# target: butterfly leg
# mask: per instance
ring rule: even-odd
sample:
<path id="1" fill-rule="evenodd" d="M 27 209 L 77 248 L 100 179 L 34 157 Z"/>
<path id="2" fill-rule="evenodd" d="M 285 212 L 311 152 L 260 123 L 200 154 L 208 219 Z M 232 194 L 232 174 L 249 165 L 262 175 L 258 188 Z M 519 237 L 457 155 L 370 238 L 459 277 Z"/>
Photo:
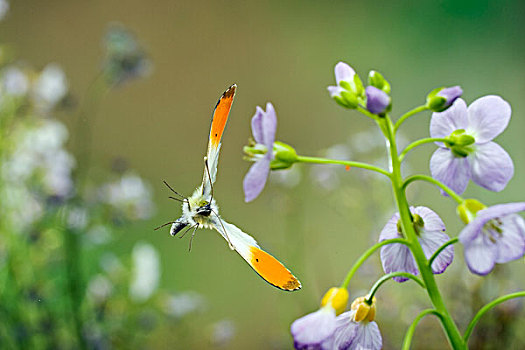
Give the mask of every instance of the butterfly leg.
<path id="1" fill-rule="evenodd" d="M 191 236 L 189 244 L 189 252 L 191 252 L 192 244 L 192 242 L 194 238 L 196 231 L 199 226 L 199 224 L 196 224 Z"/>
<path id="2" fill-rule="evenodd" d="M 222 220 L 218 214 L 212 209 L 213 214 L 217 217 L 221 226 L 225 236 L 228 242 L 229 246 L 229 247 L 231 250 L 235 250 L 235 248 L 232 243 L 224 226 Z"/>

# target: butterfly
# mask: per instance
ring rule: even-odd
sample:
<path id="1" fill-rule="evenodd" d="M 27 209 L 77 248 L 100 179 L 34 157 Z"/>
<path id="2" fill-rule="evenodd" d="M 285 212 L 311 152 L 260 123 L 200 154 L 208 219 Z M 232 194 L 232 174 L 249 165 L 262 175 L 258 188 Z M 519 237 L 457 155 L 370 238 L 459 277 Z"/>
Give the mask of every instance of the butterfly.
<path id="1" fill-rule="evenodd" d="M 255 239 L 234 225 L 227 222 L 220 216 L 217 204 L 213 195 L 213 185 L 216 179 L 218 160 L 222 137 L 233 101 L 237 86 L 234 84 L 227 89 L 219 99 L 213 112 L 207 152 L 204 161 L 204 173 L 202 183 L 193 193 L 190 197 L 185 197 L 177 192 L 165 182 L 166 186 L 179 197 L 169 197 L 182 203 L 182 216 L 176 220 L 160 226 L 157 229 L 171 224 L 170 233 L 173 237 L 186 228 L 180 237 L 182 238 L 189 230 L 193 229 L 190 241 L 190 247 L 197 228 L 216 229 L 227 242 L 231 250 L 235 250 L 253 269 L 261 277 L 270 284 L 285 291 L 293 291 L 301 288 L 301 283 L 284 265 L 271 255 L 260 248 Z"/>

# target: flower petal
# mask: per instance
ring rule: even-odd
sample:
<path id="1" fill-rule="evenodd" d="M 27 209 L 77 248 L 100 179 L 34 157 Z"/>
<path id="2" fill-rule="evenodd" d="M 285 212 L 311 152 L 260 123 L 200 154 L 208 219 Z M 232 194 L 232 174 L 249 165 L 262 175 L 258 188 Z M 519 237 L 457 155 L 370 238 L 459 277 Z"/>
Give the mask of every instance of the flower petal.
<path id="1" fill-rule="evenodd" d="M 425 255 L 428 259 L 445 243 L 451 238 L 441 230 L 432 231 L 428 231 L 425 229 L 420 232 L 419 241 Z M 452 263 L 454 255 L 454 248 L 451 244 L 441 252 L 434 260 L 432 264 L 432 269 L 434 274 L 439 274 L 444 272 L 448 266 Z M 425 224 L 426 227 L 426 221 Z"/>
<path id="2" fill-rule="evenodd" d="M 296 349 L 311 349 L 317 346 L 318 347 L 333 334 L 335 330 L 336 320 L 335 310 L 330 307 L 324 307 L 314 312 L 306 315 L 294 321 L 291 326 L 291 333 L 294 339 L 294 345 Z"/>
<path id="3" fill-rule="evenodd" d="M 403 244 L 399 243 L 394 243 L 382 247 L 380 255 L 383 268 L 386 273 L 401 271 L 407 272 L 418 276 L 418 271 L 415 260 L 411 252 L 407 246 Z M 393 279 L 398 282 L 403 282 L 409 279 L 402 277 L 394 277 Z"/>
<path id="4" fill-rule="evenodd" d="M 421 206 L 411 208 L 411 212 L 420 216 L 423 220 L 425 229 L 429 231 L 445 231 L 445 225 L 439 216 L 435 212 L 428 208 Z"/>
<path id="5" fill-rule="evenodd" d="M 271 161 L 269 157 L 265 157 L 260 159 L 252 165 L 245 177 L 243 181 L 243 187 L 245 195 L 245 201 L 249 202 L 253 200 L 260 194 L 264 187 L 270 170 L 270 161 Z"/>
<path id="6" fill-rule="evenodd" d="M 501 228 L 501 235 L 496 242 L 497 250 L 496 263 L 505 263 L 522 257 L 525 253 L 525 223 L 522 217 L 516 214 L 511 214 L 500 219 L 501 223 L 500 230 Z"/>
<path id="7" fill-rule="evenodd" d="M 350 82 L 353 81 L 353 76 L 354 78 L 355 72 L 353 68 L 352 68 L 347 64 L 343 62 L 339 62 L 335 67 L 335 75 L 337 84 L 339 85 L 341 81 L 346 81 Z"/>
<path id="8" fill-rule="evenodd" d="M 355 311 L 348 311 L 336 317 L 336 328 L 333 337 L 333 342 L 332 349 L 347 349 L 352 343 L 357 333 L 358 324 L 352 321 L 355 313 Z"/>
<path id="9" fill-rule="evenodd" d="M 464 129 L 468 126 L 467 111 L 467 107 L 465 101 L 459 97 L 453 104 L 452 106 L 443 112 L 436 112 L 432 114 L 430 126 L 430 135 L 434 138 L 443 138 L 449 136 L 454 131 L 460 129 Z"/>
<path id="10" fill-rule="evenodd" d="M 475 100 L 468 108 L 468 125 L 467 132 L 475 137 L 477 143 L 484 143 L 491 140 L 504 131 L 508 124 L 511 116 L 511 109 L 510 104 L 498 96 L 490 95 Z"/>
<path id="11" fill-rule="evenodd" d="M 376 321 L 368 322 L 359 322 L 354 340 L 348 348 L 350 350 L 381 350 L 382 346 L 382 338 L 378 327 Z"/>
<path id="12" fill-rule="evenodd" d="M 252 118 L 251 122 L 252 132 L 253 135 L 256 142 L 260 144 L 264 144 L 263 127 L 263 121 L 265 112 L 264 111 L 261 107 L 257 106 L 256 108 L 256 112 Z"/>
<path id="13" fill-rule="evenodd" d="M 495 243 L 491 241 L 489 237 L 483 234 L 479 234 L 471 241 L 464 245 L 464 254 L 467 265 L 472 272 L 481 275 L 487 275 L 494 267 L 497 254 L 497 248 Z"/>
<path id="14" fill-rule="evenodd" d="M 505 150 L 500 146 L 492 141 L 481 145 L 476 145 L 476 150 L 468 158 L 470 163 L 472 180 L 477 184 L 489 190 L 498 192 L 504 189 L 509 181 L 513 177 L 514 171 L 513 161 Z"/>
<path id="15" fill-rule="evenodd" d="M 466 188 L 471 175 L 470 172 L 470 167 L 467 158 L 456 157 L 450 150 L 441 148 L 435 151 L 432 156 L 430 162 L 430 169 L 432 177 L 442 182 L 459 194 L 462 194 Z"/>
<path id="16" fill-rule="evenodd" d="M 383 113 L 390 104 L 391 99 L 389 95 L 383 91 L 373 86 L 369 86 L 365 89 L 367 100 L 367 108 L 370 112 L 374 114 L 378 114 Z"/>
<path id="17" fill-rule="evenodd" d="M 397 222 L 398 222 L 400 218 L 399 213 L 395 213 L 389 220 L 384 227 L 381 232 L 379 238 L 379 242 L 389 239 L 398 238 L 400 237 L 397 227 Z"/>
<path id="18" fill-rule="evenodd" d="M 327 88 L 329 92 L 331 97 L 338 96 L 340 97 L 342 91 L 344 91 L 346 90 L 339 86 L 328 86 Z"/>
<path id="19" fill-rule="evenodd" d="M 263 133 L 263 138 L 264 142 L 263 143 L 267 148 L 269 153 L 272 153 L 273 144 L 275 140 L 276 129 L 277 125 L 277 119 L 274 107 L 269 101 L 266 106 L 266 110 L 265 117 L 262 121 Z"/>

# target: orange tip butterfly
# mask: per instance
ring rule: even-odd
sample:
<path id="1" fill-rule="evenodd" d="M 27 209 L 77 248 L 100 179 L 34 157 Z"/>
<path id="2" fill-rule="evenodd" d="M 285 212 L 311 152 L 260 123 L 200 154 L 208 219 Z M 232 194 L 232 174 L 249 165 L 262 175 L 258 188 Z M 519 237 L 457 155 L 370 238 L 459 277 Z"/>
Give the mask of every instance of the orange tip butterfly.
<path id="1" fill-rule="evenodd" d="M 227 222 L 220 217 L 217 204 L 213 196 L 213 186 L 215 182 L 222 137 L 233 101 L 237 86 L 234 84 L 227 89 L 219 99 L 213 112 L 207 154 L 204 159 L 205 167 L 202 183 L 191 196 L 187 198 L 178 193 L 165 182 L 165 183 L 178 197 L 169 197 L 182 202 L 182 215 L 179 219 L 160 226 L 158 228 L 171 225 L 170 233 L 173 237 L 186 227 L 186 231 L 181 236 L 193 228 L 192 235 L 190 239 L 190 247 L 197 228 L 203 228 L 216 229 L 228 243 L 230 248 L 239 253 L 242 257 L 253 269 L 257 274 L 270 284 L 282 290 L 293 291 L 301 288 L 301 283 L 285 266 L 270 254 L 262 250 L 254 238 L 244 232 L 234 225 Z"/>

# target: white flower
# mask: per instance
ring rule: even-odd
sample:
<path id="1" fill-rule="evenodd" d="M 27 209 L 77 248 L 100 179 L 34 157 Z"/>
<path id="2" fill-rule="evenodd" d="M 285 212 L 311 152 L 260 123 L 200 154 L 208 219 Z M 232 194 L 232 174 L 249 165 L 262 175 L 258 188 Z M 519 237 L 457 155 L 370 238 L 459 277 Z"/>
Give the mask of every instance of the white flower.
<path id="1" fill-rule="evenodd" d="M 98 274 L 90 280 L 87 287 L 87 291 L 88 297 L 94 301 L 99 303 L 103 302 L 107 300 L 111 294 L 113 290 L 113 286 L 109 279 L 102 275 Z"/>
<path id="2" fill-rule="evenodd" d="M 170 315 L 176 318 L 181 318 L 188 314 L 199 312 L 204 310 L 206 306 L 206 302 L 205 298 L 201 295 L 197 293 L 192 291 L 178 293 L 173 295 L 168 298 L 166 308 L 166 312 Z"/>
<path id="3" fill-rule="evenodd" d="M 160 271 L 160 260 L 158 252 L 156 250 L 151 244 L 140 242 L 135 244 L 132 252 L 133 266 L 133 279 L 130 286 L 130 297 L 137 302 L 143 302 L 149 299 L 158 287 L 161 272 Z"/>
<path id="4" fill-rule="evenodd" d="M 21 96 L 25 95 L 28 91 L 29 87 L 29 81 L 26 75 L 22 70 L 17 67 L 13 66 L 5 69 L 3 73 L 2 85 L 6 93 L 10 95 L 17 96 Z M 1 11 L 2 1 L 0 0 L 0 18 L 1 16 Z"/>
<path id="5" fill-rule="evenodd" d="M 236 329 L 234 324 L 231 320 L 225 319 L 215 323 L 212 327 L 213 327 L 211 339 L 212 343 L 216 346 L 223 346 L 227 345 L 234 336 L 236 332 Z"/>
<path id="6" fill-rule="evenodd" d="M 58 64 L 52 63 L 47 65 L 41 73 L 36 82 L 34 87 L 35 103 L 45 111 L 52 109 L 66 94 L 68 90 L 68 85 L 65 73 Z"/>
<path id="7" fill-rule="evenodd" d="M 9 4 L 7 1 L 8 0 L 0 0 L 0 21 L 2 21 L 5 17 L 7 13 L 9 10 L 10 5 Z"/>
<path id="8" fill-rule="evenodd" d="M 132 174 L 125 174 L 118 180 L 107 184 L 101 188 L 101 193 L 102 201 L 114 206 L 118 210 L 133 218 L 144 219 L 149 218 L 152 214 L 154 207 L 151 197 L 151 193 L 150 186 L 142 180 L 139 176 Z"/>

